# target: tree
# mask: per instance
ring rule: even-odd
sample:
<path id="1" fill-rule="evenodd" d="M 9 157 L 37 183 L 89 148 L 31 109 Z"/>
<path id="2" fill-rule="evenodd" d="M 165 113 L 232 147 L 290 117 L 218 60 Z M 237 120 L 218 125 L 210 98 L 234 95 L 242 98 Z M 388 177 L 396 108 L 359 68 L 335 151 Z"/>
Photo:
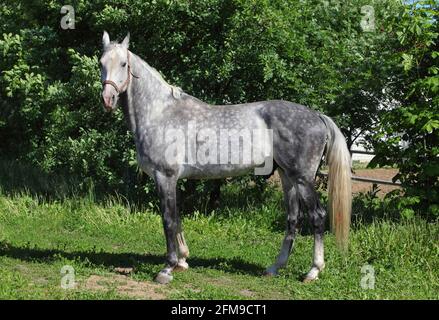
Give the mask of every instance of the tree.
<path id="1" fill-rule="evenodd" d="M 61 5 L 51 0 L 19 1 L 5 0 L 0 11 L 0 71 L 0 149 L 2 155 L 29 161 L 47 171 L 76 175 L 84 181 L 92 179 L 103 189 L 143 190 L 152 187 L 148 180 L 138 179 L 134 146 L 120 111 L 113 115 L 103 115 L 99 101 L 101 86 L 97 59 L 101 53 L 100 37 L 104 29 L 121 38 L 130 30 L 132 41 L 131 49 L 162 73 L 169 82 L 208 102 L 218 104 L 274 99 L 285 99 L 306 105 L 334 117 L 347 137 L 350 146 L 361 133 L 368 133 L 379 154 L 376 162 L 398 164 L 398 162 L 379 160 L 381 154 L 386 154 L 383 139 L 389 140 L 391 149 L 394 137 L 412 133 L 406 126 L 395 127 L 397 114 L 382 105 L 386 101 L 396 101 L 422 109 L 436 98 L 433 94 L 422 100 L 426 87 L 435 90 L 434 57 L 420 58 L 421 48 L 431 48 L 431 35 L 420 35 L 408 25 L 414 21 L 424 29 L 429 19 L 402 14 L 404 7 L 398 0 L 350 0 L 342 1 L 306 0 L 270 1 L 220 0 L 146 1 L 142 0 L 106 1 L 76 0 L 74 5 L 76 21 L 74 30 L 60 28 Z M 427 134 L 427 140 L 435 138 L 435 117 L 429 113 L 419 124 Z M 373 8 L 374 28 L 365 32 L 363 21 L 371 14 Z M 412 52 L 410 46 L 414 44 L 422 46 Z M 400 65 L 400 59 L 405 62 L 406 71 Z M 420 61 L 423 68 L 414 67 Z M 387 128 L 382 122 L 392 122 Z M 410 131 L 400 133 L 402 127 Z M 381 135 L 372 135 L 378 129 Z"/>
<path id="2" fill-rule="evenodd" d="M 391 165 L 399 168 L 399 174 L 393 179 L 399 179 L 403 187 L 403 197 L 396 198 L 396 204 L 404 216 L 412 216 L 416 213 L 435 217 L 439 216 L 439 146 L 439 54 L 438 37 L 439 33 L 438 14 L 438 3 L 434 1 L 415 1 L 411 4 L 408 4 L 391 25 L 392 30 L 395 36 L 395 44 L 393 72 L 389 75 L 388 96 L 396 102 L 393 107 L 382 114 L 378 131 L 375 135 L 373 143 L 377 154 L 371 165 Z"/>

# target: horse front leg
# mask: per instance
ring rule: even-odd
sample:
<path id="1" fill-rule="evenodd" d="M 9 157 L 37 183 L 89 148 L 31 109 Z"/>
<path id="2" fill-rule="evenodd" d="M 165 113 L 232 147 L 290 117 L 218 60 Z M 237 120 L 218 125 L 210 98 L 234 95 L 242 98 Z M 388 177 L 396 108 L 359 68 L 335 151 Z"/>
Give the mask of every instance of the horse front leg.
<path id="1" fill-rule="evenodd" d="M 189 255 L 189 249 L 186 243 L 183 232 L 182 228 L 181 219 L 179 215 L 178 208 L 175 210 L 177 211 L 176 215 L 177 219 L 177 232 L 176 237 L 178 256 L 178 262 L 174 269 L 175 272 L 186 271 L 189 267 L 188 262 L 187 264 L 186 259 Z"/>
<path id="2" fill-rule="evenodd" d="M 167 251 L 165 268 L 160 271 L 157 275 L 155 281 L 162 284 L 166 284 L 173 280 L 172 272 L 178 264 L 177 243 L 178 224 L 179 220 L 177 211 L 176 194 L 176 188 L 177 180 L 175 177 L 166 175 L 159 172 L 155 174 L 155 181 L 158 194 L 159 194 L 161 207 L 163 226 L 166 239 Z"/>

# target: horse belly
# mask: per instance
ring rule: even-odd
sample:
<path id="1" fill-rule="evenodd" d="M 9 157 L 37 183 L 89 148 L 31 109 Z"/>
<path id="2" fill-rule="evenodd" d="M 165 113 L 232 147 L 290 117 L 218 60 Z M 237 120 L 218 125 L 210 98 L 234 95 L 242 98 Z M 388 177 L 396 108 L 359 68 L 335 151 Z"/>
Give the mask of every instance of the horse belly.
<path id="1" fill-rule="evenodd" d="M 210 179 L 223 178 L 243 175 L 252 171 L 255 167 L 264 166 L 265 162 L 272 154 L 272 138 L 267 131 L 266 127 L 258 128 L 254 128 L 247 129 L 235 130 L 234 134 L 230 136 L 229 132 L 224 135 L 221 130 L 211 130 L 209 137 L 205 139 L 198 140 L 191 145 L 187 144 L 185 162 L 181 165 L 180 174 L 181 177 L 198 179 Z"/>
<path id="2" fill-rule="evenodd" d="M 250 173 L 255 166 L 253 165 L 230 165 L 232 164 L 222 165 L 219 164 L 215 165 L 209 164 L 207 165 L 197 166 L 193 166 L 189 165 L 183 166 L 181 172 L 179 176 L 180 178 L 201 179 L 219 179 L 223 178 L 234 177 L 244 175 Z"/>

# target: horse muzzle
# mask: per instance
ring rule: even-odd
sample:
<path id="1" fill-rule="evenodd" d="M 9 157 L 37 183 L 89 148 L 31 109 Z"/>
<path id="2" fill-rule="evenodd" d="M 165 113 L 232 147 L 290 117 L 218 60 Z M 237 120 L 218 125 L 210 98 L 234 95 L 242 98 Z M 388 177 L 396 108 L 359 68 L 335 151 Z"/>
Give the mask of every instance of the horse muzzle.
<path id="1" fill-rule="evenodd" d="M 117 102 L 118 98 L 118 94 L 115 91 L 111 86 L 105 85 L 102 94 L 102 100 L 104 108 L 107 112 L 113 111 L 116 107 Z"/>

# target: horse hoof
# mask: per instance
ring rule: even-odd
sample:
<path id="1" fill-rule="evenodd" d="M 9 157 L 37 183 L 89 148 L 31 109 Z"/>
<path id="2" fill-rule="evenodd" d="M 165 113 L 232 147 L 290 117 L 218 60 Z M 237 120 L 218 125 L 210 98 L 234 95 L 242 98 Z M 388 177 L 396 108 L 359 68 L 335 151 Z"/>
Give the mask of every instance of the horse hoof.
<path id="1" fill-rule="evenodd" d="M 270 270 L 266 270 L 265 272 L 264 270 L 263 276 L 266 277 L 274 277 L 278 276 L 278 273 L 275 271 Z"/>
<path id="2" fill-rule="evenodd" d="M 189 266 L 187 262 L 181 261 L 182 262 L 178 262 L 178 263 L 174 269 L 173 271 L 176 272 L 181 272 L 185 271 L 189 269 Z"/>
<path id="3" fill-rule="evenodd" d="M 265 271 L 263 274 L 264 277 L 274 277 L 278 275 L 276 274 L 271 272 Z"/>
<path id="4" fill-rule="evenodd" d="M 305 277 L 302 282 L 305 283 L 310 283 L 315 281 L 318 280 L 318 277 Z"/>
<path id="5" fill-rule="evenodd" d="M 313 266 L 310 271 L 306 274 L 303 280 L 303 283 L 309 283 L 314 281 L 318 279 L 319 274 L 323 268 L 324 267 L 320 268 Z"/>
<path id="6" fill-rule="evenodd" d="M 277 268 L 276 268 L 272 266 L 268 268 L 264 271 L 263 276 L 268 277 L 274 277 L 278 275 Z"/>
<path id="7" fill-rule="evenodd" d="M 163 272 L 159 272 L 155 278 L 154 281 L 160 284 L 166 284 L 170 283 L 173 279 L 173 276 L 170 274 Z"/>

